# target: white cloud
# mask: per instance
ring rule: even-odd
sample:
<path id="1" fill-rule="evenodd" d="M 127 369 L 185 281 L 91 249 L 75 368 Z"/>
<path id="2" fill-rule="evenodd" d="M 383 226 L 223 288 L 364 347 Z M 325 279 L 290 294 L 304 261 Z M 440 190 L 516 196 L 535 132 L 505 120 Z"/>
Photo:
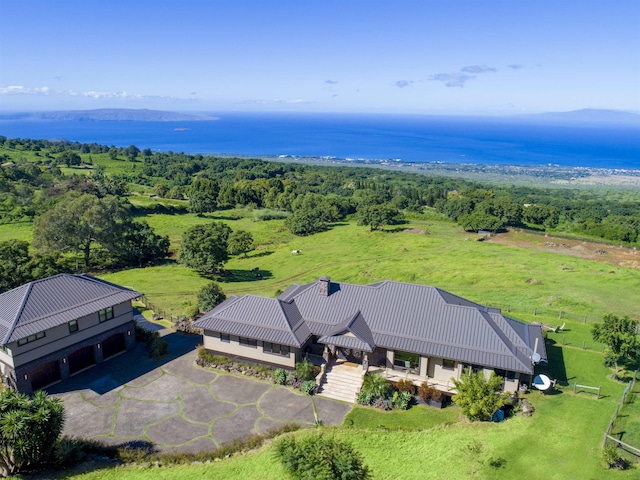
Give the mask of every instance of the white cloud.
<path id="1" fill-rule="evenodd" d="M 125 91 L 121 92 L 108 92 L 92 90 L 88 91 L 62 90 L 52 89 L 46 86 L 42 87 L 28 87 L 16 85 L 0 85 L 0 95 L 50 96 L 65 97 L 77 97 L 95 99 L 114 99 L 143 100 L 154 99 L 175 100 L 175 97 L 152 96 L 130 93 Z"/>

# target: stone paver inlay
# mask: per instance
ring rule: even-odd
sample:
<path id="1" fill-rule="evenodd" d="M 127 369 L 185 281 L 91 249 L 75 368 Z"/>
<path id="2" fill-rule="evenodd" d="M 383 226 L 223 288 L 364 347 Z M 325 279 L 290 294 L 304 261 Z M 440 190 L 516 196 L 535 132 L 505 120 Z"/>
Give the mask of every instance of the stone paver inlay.
<path id="1" fill-rule="evenodd" d="M 193 349 L 201 338 L 175 334 L 163 337 L 177 350 L 183 350 L 160 366 L 144 356 L 144 350 L 139 348 L 79 374 L 53 387 L 51 393 L 63 401 L 67 414 L 63 435 L 98 439 L 110 444 L 138 441 L 153 443 L 158 450 L 194 452 L 213 449 L 225 443 L 251 434 L 264 433 L 285 423 L 296 423 L 309 427 L 314 420 L 311 398 L 288 389 L 246 377 L 238 377 L 201 368 L 195 365 L 196 353 Z M 328 425 L 340 424 L 352 405 L 316 397 L 315 402 L 323 422 Z"/>

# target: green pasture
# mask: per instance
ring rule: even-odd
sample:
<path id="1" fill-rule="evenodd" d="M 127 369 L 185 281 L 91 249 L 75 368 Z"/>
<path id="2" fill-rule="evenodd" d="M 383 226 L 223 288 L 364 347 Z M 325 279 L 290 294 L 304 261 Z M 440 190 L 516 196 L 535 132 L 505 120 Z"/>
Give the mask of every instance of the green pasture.
<path id="1" fill-rule="evenodd" d="M 0 241 L 17 240 L 22 240 L 31 242 L 33 231 L 33 222 L 15 222 L 17 223 L 4 224 L 0 224 Z"/>
<path id="2" fill-rule="evenodd" d="M 258 221 L 248 211 L 230 211 L 202 217 L 191 214 L 176 215 L 152 214 L 144 217 L 159 234 L 170 236 L 172 250 L 178 251 L 182 234 L 189 226 L 214 220 L 225 221 L 235 230 L 249 230 L 256 240 L 256 248 L 245 258 L 232 258 L 225 267 L 232 275 L 219 278 L 207 278 L 171 262 L 158 266 L 102 275 L 109 281 L 134 286 L 147 294 L 150 300 L 177 314 L 183 314 L 181 304 L 192 304 L 199 288 L 212 279 L 220 281 L 226 295 L 251 293 L 272 296 L 294 283 L 309 282 L 327 274 L 336 280 L 364 284 L 386 279 L 432 285 L 483 304 L 502 308 L 506 314 L 529 321 L 538 321 L 554 326 L 567 322 L 564 342 L 580 348 L 584 339 L 588 348 L 602 348 L 590 340 L 589 325 L 607 313 L 640 316 L 640 306 L 633 296 L 624 293 L 640 289 L 640 270 L 594 261 L 475 240 L 475 235 L 463 231 L 453 223 L 436 220 L 409 223 L 399 228 L 372 232 L 351 222 L 343 222 L 322 233 L 307 237 L 295 237 L 285 230 L 282 220 Z M 258 267 L 263 277 L 259 280 L 249 272 Z M 405 233 L 410 228 L 428 233 Z M 303 251 L 299 256 L 290 254 L 293 249 Z M 159 285 L 157 278 L 167 279 Z"/>

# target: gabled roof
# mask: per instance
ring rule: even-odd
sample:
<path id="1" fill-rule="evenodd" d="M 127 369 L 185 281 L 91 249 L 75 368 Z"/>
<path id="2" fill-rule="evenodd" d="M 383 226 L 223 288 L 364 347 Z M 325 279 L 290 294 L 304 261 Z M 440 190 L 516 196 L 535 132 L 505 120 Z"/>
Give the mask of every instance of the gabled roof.
<path id="1" fill-rule="evenodd" d="M 276 299 L 261 297 L 253 295 L 248 295 L 241 297 L 233 296 L 226 300 L 192 324 L 196 327 L 219 332 L 297 347 L 301 347 L 311 334 L 309 329 L 295 305 L 286 303 Z"/>
<path id="2" fill-rule="evenodd" d="M 289 342 L 278 342 L 299 347 L 304 342 L 307 331 L 320 337 L 319 342 L 371 352 L 376 346 L 512 371 L 532 373 L 533 369 L 530 358 L 533 353 L 534 341 L 538 338 L 538 352 L 546 361 L 546 355 L 540 327 L 519 322 L 502 315 L 499 309 L 488 308 L 434 287 L 390 281 L 384 281 L 369 285 L 335 283 L 328 296 L 321 294 L 317 282 L 301 285 L 293 285 L 276 299 L 251 296 L 235 297 L 231 308 L 220 305 L 196 322 L 197 326 L 217 331 L 277 342 L 269 332 L 274 329 L 288 334 Z M 293 334 L 295 324 L 304 334 Z"/>
<path id="3" fill-rule="evenodd" d="M 353 348 L 369 352 L 373 352 L 375 345 L 372 333 L 359 310 L 355 315 L 338 325 L 331 331 L 320 338 L 318 342 L 346 348 Z"/>
<path id="4" fill-rule="evenodd" d="M 141 293 L 83 274 L 78 275 L 60 274 L 23 285 L 0 295 L 0 345 L 4 345 L 57 326 L 78 318 L 141 296 Z"/>

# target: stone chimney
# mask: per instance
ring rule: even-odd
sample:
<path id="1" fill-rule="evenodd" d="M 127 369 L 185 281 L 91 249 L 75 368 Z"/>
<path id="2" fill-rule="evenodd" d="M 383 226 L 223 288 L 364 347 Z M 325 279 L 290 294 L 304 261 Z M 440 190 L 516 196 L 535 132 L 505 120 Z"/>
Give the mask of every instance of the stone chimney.
<path id="1" fill-rule="evenodd" d="M 318 285 L 318 291 L 319 295 L 324 296 L 329 296 L 330 294 L 330 288 L 331 286 L 330 277 L 325 276 L 321 277 L 320 277 Z"/>

